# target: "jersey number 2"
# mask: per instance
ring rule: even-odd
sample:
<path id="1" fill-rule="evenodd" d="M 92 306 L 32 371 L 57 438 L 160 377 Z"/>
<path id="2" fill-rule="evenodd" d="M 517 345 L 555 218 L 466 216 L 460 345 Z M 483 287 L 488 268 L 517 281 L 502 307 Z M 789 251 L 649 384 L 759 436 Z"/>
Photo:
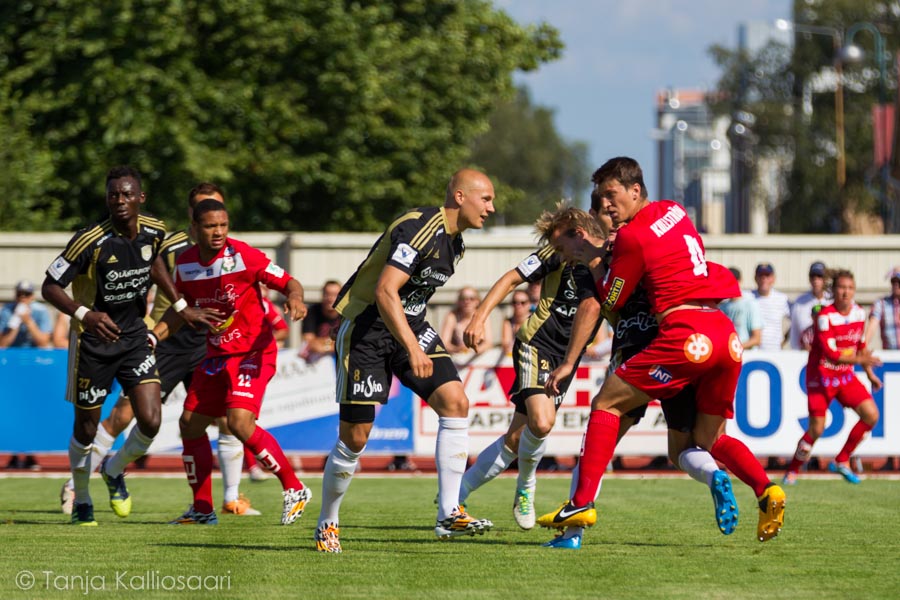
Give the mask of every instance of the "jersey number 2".
<path id="1" fill-rule="evenodd" d="M 695 237 L 688 235 L 683 236 L 691 257 L 691 261 L 694 266 L 693 273 L 696 276 L 708 276 L 707 266 L 704 252 L 699 242 Z"/>

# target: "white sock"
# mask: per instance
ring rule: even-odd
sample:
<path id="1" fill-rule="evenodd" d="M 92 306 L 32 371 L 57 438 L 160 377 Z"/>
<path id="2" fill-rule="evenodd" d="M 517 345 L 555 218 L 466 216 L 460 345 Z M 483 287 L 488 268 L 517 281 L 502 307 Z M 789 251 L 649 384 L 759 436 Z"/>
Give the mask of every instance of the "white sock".
<path id="1" fill-rule="evenodd" d="M 352 478 L 365 447 L 358 453 L 352 451 L 339 439 L 327 458 L 323 474 L 321 508 L 318 523 L 318 527 L 328 523 L 339 524 L 339 511 L 342 500 L 351 482 Z"/>
<path id="2" fill-rule="evenodd" d="M 144 435 L 137 426 L 134 426 L 128 436 L 123 446 L 106 463 L 106 472 L 108 476 L 116 477 L 122 474 L 127 465 L 146 453 L 149 447 L 153 443 L 153 438 Z"/>
<path id="3" fill-rule="evenodd" d="M 468 453 L 468 417 L 439 417 L 439 426 L 437 434 L 435 455 L 438 474 L 438 521 L 445 519 L 459 506 L 459 493 L 463 475 L 466 469 Z"/>
<path id="4" fill-rule="evenodd" d="M 101 462 L 109 452 L 115 440 L 100 422 L 92 444 L 91 453 L 91 458 L 90 463 L 92 470 L 98 469 Z M 66 482 L 66 486 L 74 490 L 74 481 L 72 477 Z"/>
<path id="5" fill-rule="evenodd" d="M 459 503 L 464 503 L 471 493 L 503 472 L 516 459 L 516 454 L 505 445 L 505 434 L 501 436 L 479 454 L 474 464 L 466 470 L 463 476 L 459 493 Z"/>
<path id="6" fill-rule="evenodd" d="M 242 442 L 235 436 L 220 433 L 218 439 L 217 452 L 220 470 L 222 474 L 224 491 L 224 502 L 236 501 L 239 496 L 239 487 L 243 465 L 244 450 Z"/>
<path id="7" fill-rule="evenodd" d="M 547 442 L 547 438 L 537 438 L 526 425 L 520 438 L 518 457 L 518 466 L 517 489 L 534 489 L 536 485 L 536 471 L 538 464 L 545 453 Z"/>
<path id="8" fill-rule="evenodd" d="M 91 454 L 92 444 L 85 446 L 81 445 L 74 437 L 71 437 L 68 450 L 69 458 L 76 503 L 91 503 L 91 498 L 89 492 L 89 483 L 91 471 Z"/>
<path id="9" fill-rule="evenodd" d="M 688 448 L 681 453 L 678 458 L 678 464 L 681 469 L 698 482 L 711 486 L 714 473 L 720 469 L 714 458 L 705 450 L 698 448 Z"/>
<path id="10" fill-rule="evenodd" d="M 575 494 L 577 487 L 580 470 L 580 460 L 573 469 L 572 473 L 572 477 L 570 485 L 569 498 L 571 499 Z M 595 502 L 599 495 L 603 482 L 602 478 L 598 483 L 597 490 L 595 494 L 594 500 Z"/>
<path id="11" fill-rule="evenodd" d="M 109 453 L 112 447 L 115 442 L 115 438 L 108 432 L 101 422 L 98 426 L 96 433 L 93 440 L 91 464 L 94 469 L 97 469 L 103 460 Z"/>

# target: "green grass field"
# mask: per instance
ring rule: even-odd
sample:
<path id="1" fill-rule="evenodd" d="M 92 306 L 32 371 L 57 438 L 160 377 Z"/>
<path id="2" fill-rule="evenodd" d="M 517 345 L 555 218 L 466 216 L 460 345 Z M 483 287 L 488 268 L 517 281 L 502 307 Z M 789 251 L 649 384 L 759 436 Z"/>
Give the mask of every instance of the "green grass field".
<path id="1" fill-rule="evenodd" d="M 307 477 L 315 497 L 305 516 L 289 528 L 280 526 L 280 489 L 276 481 L 241 486 L 264 514 L 260 517 L 221 517 L 217 527 L 177 527 L 164 524 L 181 513 L 189 502 L 189 488 L 184 480 L 129 476 L 135 507 L 128 519 L 118 519 L 107 506 L 105 489 L 98 479 L 91 480 L 99 528 L 71 527 L 58 509 L 57 494 L 63 478 L 0 478 L 0 598 L 58 598 L 95 596 L 151 598 L 386 598 L 895 598 L 900 597 L 900 482 L 874 478 L 854 487 L 838 480 L 805 480 L 788 491 L 786 526 L 780 537 L 764 544 L 755 540 L 757 510 L 749 488 L 736 484 L 742 519 L 734 535 L 722 536 L 713 524 L 712 504 L 707 489 L 688 479 L 607 479 L 599 504 L 599 524 L 588 532 L 581 551 L 550 550 L 539 546 L 552 536 L 545 530 L 520 531 L 510 516 L 514 479 L 501 478 L 470 497 L 470 513 L 493 520 L 496 528 L 484 536 L 439 542 L 433 535 L 435 478 L 356 478 L 346 498 L 342 513 L 343 555 L 316 554 L 311 538 L 318 511 L 319 477 Z M 568 493 L 568 478 L 540 480 L 537 501 L 539 514 L 550 510 Z M 168 591 L 161 588 L 180 575 L 185 586 L 206 586 L 206 591 Z M 35 576 L 34 586 L 26 592 L 17 587 L 28 583 L 24 570 Z M 213 492 L 220 503 L 222 485 L 216 479 Z"/>

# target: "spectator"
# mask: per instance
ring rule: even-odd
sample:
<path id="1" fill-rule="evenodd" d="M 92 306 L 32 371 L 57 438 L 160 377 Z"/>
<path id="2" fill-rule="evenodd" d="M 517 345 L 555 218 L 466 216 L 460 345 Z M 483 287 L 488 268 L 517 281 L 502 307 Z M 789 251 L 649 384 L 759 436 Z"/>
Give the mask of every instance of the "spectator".
<path id="1" fill-rule="evenodd" d="M 341 289 L 341 283 L 335 280 L 329 280 L 323 285 L 321 302 L 311 305 L 308 313 L 302 323 L 302 335 L 304 346 L 301 355 L 305 360 L 312 362 L 326 355 L 333 355 L 335 351 L 334 341 L 340 321 L 340 315 L 335 309 L 334 304 Z"/>
<path id="2" fill-rule="evenodd" d="M 541 297 L 541 289 L 542 281 L 529 282 L 527 289 L 527 293 L 530 299 L 531 303 L 530 309 L 532 313 L 536 310 Z"/>
<path id="3" fill-rule="evenodd" d="M 718 306 L 729 318 L 733 323 L 744 349 L 759 347 L 762 336 L 763 320 L 757 300 L 751 295 L 741 295 L 743 296 L 725 300 Z M 738 268 L 732 267 L 728 268 L 740 284 L 743 276 Z"/>
<path id="4" fill-rule="evenodd" d="M 822 307 L 832 303 L 832 294 L 825 286 L 826 268 L 824 263 L 818 261 L 811 264 L 809 271 L 810 290 L 797 298 L 791 306 L 790 317 L 791 321 L 790 336 L 790 348 L 797 350 L 809 350 L 812 342 L 813 332 L 813 312 Z"/>
<path id="5" fill-rule="evenodd" d="M 464 287 L 459 292 L 455 308 L 444 318 L 440 333 L 440 337 L 445 343 L 446 348 L 449 353 L 463 353 L 469 351 L 463 340 L 463 333 L 471 320 L 480 303 L 480 297 L 474 287 Z M 477 346 L 476 353 L 480 353 L 493 346 L 491 327 L 486 327 L 484 331 L 484 340 Z"/>
<path id="6" fill-rule="evenodd" d="M 57 312 L 51 336 L 51 343 L 52 347 L 60 349 L 68 349 L 70 336 L 70 323 L 71 317 L 63 312 Z"/>
<path id="7" fill-rule="evenodd" d="M 521 326 L 531 314 L 531 300 L 526 290 L 515 290 L 512 296 L 512 312 L 511 316 L 504 320 L 502 326 L 502 330 L 501 347 L 504 355 L 511 355 L 514 341 L 515 335 Z"/>
<path id="8" fill-rule="evenodd" d="M 878 299 L 873 305 L 868 319 L 865 337 L 866 343 L 869 348 L 877 328 L 880 332 L 882 348 L 886 350 L 900 350 L 900 266 L 896 266 L 888 275 L 891 287 L 891 292 L 888 296 Z M 882 469 L 886 471 L 900 469 L 900 460 L 896 457 L 888 457 Z"/>
<path id="9" fill-rule="evenodd" d="M 790 318 L 790 308 L 787 296 L 783 293 L 774 289 L 775 273 L 773 265 L 767 262 L 763 262 L 756 267 L 755 276 L 757 287 L 753 294 L 758 303 L 763 320 L 762 337 L 759 348 L 763 350 L 781 350 L 785 341 L 785 321 Z"/>
<path id="10" fill-rule="evenodd" d="M 29 280 L 21 280 L 15 285 L 15 301 L 7 304 L 0 311 L 0 348 L 14 347 L 19 348 L 51 347 L 52 322 L 49 311 L 44 303 L 35 300 L 34 285 Z"/>

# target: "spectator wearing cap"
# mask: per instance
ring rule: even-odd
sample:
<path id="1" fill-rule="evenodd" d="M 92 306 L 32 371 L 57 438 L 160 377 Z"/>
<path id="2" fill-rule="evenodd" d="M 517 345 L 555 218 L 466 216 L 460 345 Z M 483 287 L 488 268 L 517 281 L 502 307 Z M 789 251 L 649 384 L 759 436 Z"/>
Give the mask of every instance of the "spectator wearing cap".
<path id="1" fill-rule="evenodd" d="M 15 285 L 15 301 L 5 304 L 0 311 L 0 348 L 17 347 L 50 347 L 52 327 L 52 322 L 49 311 L 43 303 L 35 299 L 35 292 L 33 282 L 22 280 Z"/>
<path id="2" fill-rule="evenodd" d="M 890 295 L 876 300 L 872 307 L 868 320 L 865 338 L 867 347 L 871 347 L 877 329 L 880 333 L 882 348 L 888 350 L 900 350 L 900 266 L 896 266 L 888 273 L 891 289 Z M 895 457 L 888 457 L 881 470 L 886 470 L 900 469 L 900 461 Z"/>
<path id="3" fill-rule="evenodd" d="M 825 282 L 827 271 L 824 263 L 817 261 L 810 264 L 809 275 L 810 290 L 797 298 L 791 306 L 790 348 L 797 350 L 809 350 L 812 340 L 813 314 L 823 307 L 832 303 L 831 293 L 826 289 Z"/>
<path id="4" fill-rule="evenodd" d="M 780 350 L 784 344 L 785 338 L 786 324 L 790 317 L 790 307 L 787 295 L 774 289 L 775 275 L 775 269 L 771 263 L 764 262 L 757 265 L 755 272 L 755 280 L 758 288 L 752 293 L 757 300 L 763 320 L 762 338 L 759 349 L 766 350 Z"/>
<path id="5" fill-rule="evenodd" d="M 719 308 L 727 315 L 734 325 L 744 349 L 759 347 L 761 341 L 763 322 L 757 300 L 750 294 L 743 294 L 741 296 L 723 301 L 719 304 Z M 742 275 L 739 269 L 731 266 L 729 269 L 740 284 Z"/>

